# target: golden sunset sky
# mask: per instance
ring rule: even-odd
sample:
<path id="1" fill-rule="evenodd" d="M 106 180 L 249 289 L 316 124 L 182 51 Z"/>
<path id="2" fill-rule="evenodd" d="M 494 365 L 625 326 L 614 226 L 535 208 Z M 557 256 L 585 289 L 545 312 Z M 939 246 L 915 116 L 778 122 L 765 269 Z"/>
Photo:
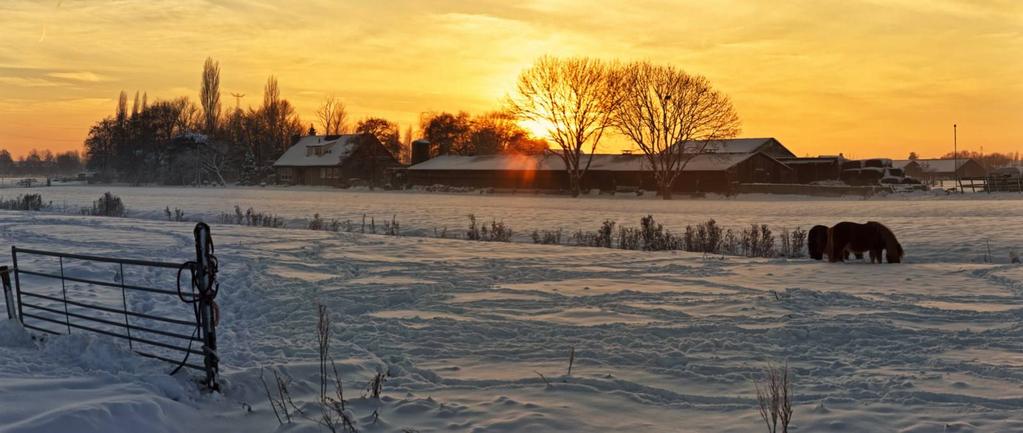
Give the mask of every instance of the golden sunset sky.
<path id="1" fill-rule="evenodd" d="M 800 155 L 845 153 L 854 157 L 905 157 L 910 150 L 931 157 L 952 150 L 952 123 L 958 123 L 960 149 L 1016 152 L 1023 149 L 1023 0 L 659 1 L 635 0 L 596 1 L 580 0 L 532 1 L 447 0 L 299 1 L 228 0 L 72 1 L 2 0 L 0 8 L 0 146 L 19 156 L 32 148 L 79 151 L 91 123 L 113 112 L 119 90 L 148 92 L 149 98 L 197 97 L 203 60 L 209 55 L 220 61 L 224 108 L 235 106 L 229 92 L 245 93 L 242 105 L 259 105 L 263 84 L 270 73 L 278 76 L 283 96 L 295 103 L 306 124 L 314 121 L 315 108 L 330 93 L 343 98 L 354 117 L 381 116 L 406 125 L 416 123 L 422 111 L 480 111 L 495 109 L 513 86 L 517 73 L 542 54 L 666 62 L 707 77 L 731 97 L 743 121 L 743 136 L 774 136 Z M 620 140 L 605 145 L 602 151 L 618 151 L 625 143 Z"/>

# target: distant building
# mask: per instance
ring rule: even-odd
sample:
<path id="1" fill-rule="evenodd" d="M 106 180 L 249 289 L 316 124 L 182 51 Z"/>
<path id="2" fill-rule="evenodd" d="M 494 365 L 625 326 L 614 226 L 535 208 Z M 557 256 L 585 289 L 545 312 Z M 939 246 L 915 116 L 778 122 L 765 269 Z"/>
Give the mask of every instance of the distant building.
<path id="1" fill-rule="evenodd" d="M 802 158 L 794 157 L 781 157 L 777 159 L 794 170 L 795 178 L 795 183 L 806 184 L 817 182 L 838 180 L 841 174 L 843 164 L 845 160 L 841 155 L 835 156 L 823 156 Z"/>
<path id="2" fill-rule="evenodd" d="M 753 154 L 759 152 L 763 153 L 768 156 L 778 159 L 783 158 L 796 158 L 796 156 L 775 138 L 767 137 L 765 138 L 744 138 L 715 140 L 710 142 L 700 141 L 687 141 L 682 144 L 692 153 L 742 154 Z"/>
<path id="3" fill-rule="evenodd" d="M 928 183 L 934 183 L 944 180 L 953 180 L 957 178 L 981 178 L 987 176 L 987 170 L 978 162 L 969 158 L 956 159 L 930 159 L 896 160 L 891 163 L 894 168 L 902 168 L 906 175 Z"/>
<path id="4" fill-rule="evenodd" d="M 409 167 L 407 171 L 408 182 L 413 185 L 445 185 L 484 188 L 554 190 L 567 189 L 568 177 L 563 159 L 553 154 L 540 155 L 495 155 L 471 156 L 443 155 Z M 691 159 L 675 183 L 675 190 L 681 192 L 730 192 L 737 183 L 780 183 L 794 180 L 792 168 L 752 146 L 753 153 L 729 152 L 699 154 Z M 595 154 L 583 182 L 583 188 L 611 191 L 624 187 L 656 190 L 653 174 L 644 155 Z"/>
<path id="5" fill-rule="evenodd" d="M 386 183 L 388 170 L 401 166 L 391 153 L 372 134 L 351 134 L 347 135 L 318 136 L 314 135 L 302 137 L 273 164 L 278 180 L 283 183 L 298 185 L 316 185 L 349 186 L 361 183 L 376 185 Z"/>

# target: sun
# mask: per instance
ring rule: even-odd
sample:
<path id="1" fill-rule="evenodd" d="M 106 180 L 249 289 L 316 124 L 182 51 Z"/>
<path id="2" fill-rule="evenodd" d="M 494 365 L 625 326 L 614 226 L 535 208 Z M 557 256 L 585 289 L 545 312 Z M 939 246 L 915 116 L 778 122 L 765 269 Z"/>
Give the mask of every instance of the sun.
<path id="1" fill-rule="evenodd" d="M 551 140 L 550 133 L 554 126 L 548 121 L 531 119 L 524 119 L 518 121 L 519 126 L 526 130 L 533 138 Z"/>

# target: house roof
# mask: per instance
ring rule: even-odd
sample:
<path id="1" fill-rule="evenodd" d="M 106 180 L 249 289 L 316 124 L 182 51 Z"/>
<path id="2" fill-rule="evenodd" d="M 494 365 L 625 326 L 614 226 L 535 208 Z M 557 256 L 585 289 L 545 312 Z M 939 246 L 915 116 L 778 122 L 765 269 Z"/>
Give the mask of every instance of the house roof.
<path id="1" fill-rule="evenodd" d="M 356 134 L 335 136 L 304 136 L 296 144 L 292 146 L 274 163 L 274 167 L 300 167 L 323 166 L 337 166 L 354 151 L 360 135 Z M 318 155 L 309 148 L 323 147 L 322 153 Z"/>
<path id="2" fill-rule="evenodd" d="M 771 144 L 775 144 L 787 154 L 784 156 L 796 157 L 778 141 L 771 137 L 764 137 L 762 138 L 747 138 L 725 139 L 715 140 L 708 142 L 700 140 L 691 140 L 682 142 L 686 149 L 692 153 L 699 153 L 703 152 L 708 153 L 735 154 L 751 154 L 764 149 Z M 703 147 L 706 142 L 706 148 Z"/>
<path id="3" fill-rule="evenodd" d="M 927 159 L 905 160 L 892 160 L 892 166 L 898 168 L 904 168 L 914 162 L 925 172 L 946 173 L 951 173 L 957 170 L 972 159 L 966 158 L 962 158 L 957 160 L 951 159 Z"/>
<path id="4" fill-rule="evenodd" d="M 545 155 L 486 155 L 476 156 L 442 155 L 412 166 L 408 169 L 417 171 L 438 170 L 492 171 L 498 170 L 513 171 L 565 171 L 564 161 L 556 155 L 547 154 Z M 650 170 L 650 165 L 645 156 L 636 155 L 595 154 L 590 165 L 590 171 L 606 171 L 633 172 Z M 683 171 L 720 171 L 725 170 L 752 157 L 758 153 L 740 154 L 718 154 L 701 154 L 692 158 Z"/>

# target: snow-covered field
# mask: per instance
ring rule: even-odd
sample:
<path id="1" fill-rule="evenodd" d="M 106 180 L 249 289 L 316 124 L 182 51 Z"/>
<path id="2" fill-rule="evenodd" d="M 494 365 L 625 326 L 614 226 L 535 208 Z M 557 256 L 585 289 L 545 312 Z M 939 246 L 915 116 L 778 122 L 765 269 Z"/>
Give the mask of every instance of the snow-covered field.
<path id="1" fill-rule="evenodd" d="M 1015 193 L 948 195 L 938 192 L 913 195 L 893 195 L 866 200 L 854 198 L 821 198 L 790 196 L 750 195 L 733 198 L 660 200 L 649 195 L 586 196 L 575 200 L 564 196 L 458 194 L 341 190 L 330 188 L 299 187 L 283 188 L 236 187 L 228 188 L 65 186 L 3 190 L 0 195 L 8 199 L 24 193 L 39 193 L 56 211 L 77 214 L 82 207 L 88 207 L 107 190 L 121 197 L 131 217 L 166 220 L 164 208 L 181 209 L 187 219 L 215 222 L 221 213 L 233 213 L 235 206 L 279 215 L 286 220 L 288 227 L 305 228 L 314 214 L 360 225 L 364 214 L 379 226 L 395 217 L 404 236 L 431 236 L 446 229 L 449 234 L 463 234 L 468 224 L 467 214 L 475 214 L 481 222 L 504 221 L 515 232 L 514 240 L 528 243 L 531 231 L 564 229 L 565 237 L 577 230 L 596 231 L 606 219 L 637 227 L 641 217 L 650 214 L 671 231 L 682 231 L 687 224 L 697 224 L 712 218 L 725 227 L 740 229 L 752 224 L 769 224 L 777 234 L 782 229 L 809 228 L 817 224 L 831 225 L 844 220 L 861 222 L 877 219 L 892 228 L 907 248 L 909 262 L 982 262 L 987 255 L 994 263 L 1008 263 L 1010 250 L 1023 253 L 1023 232 L 1014 223 L 1023 213 L 1023 195 Z"/>
<path id="2" fill-rule="evenodd" d="M 192 224 L 161 221 L 164 206 L 182 208 L 190 218 L 250 206 L 298 220 L 316 213 L 333 218 L 396 217 L 410 234 L 431 233 L 434 227 L 464 228 L 466 213 L 503 220 L 519 231 L 556 228 L 593 230 L 607 217 L 632 224 L 649 212 L 670 227 L 716 218 L 727 227 L 764 222 L 780 228 L 874 218 L 892 226 L 906 247 L 908 263 L 898 265 L 836 264 L 542 245 L 480 243 L 455 240 L 213 225 L 222 281 L 220 343 L 225 386 L 223 395 L 202 394 L 185 376 L 167 376 L 168 364 L 131 355 L 117 341 L 80 334 L 34 342 L 12 323 L 0 323 L 0 432 L 104 432 L 323 431 L 307 420 L 279 427 L 259 381 L 260 367 L 279 366 L 292 380 L 292 391 L 298 403 L 313 401 L 317 392 L 316 303 L 327 305 L 334 318 L 333 348 L 360 431 L 544 432 L 557 431 L 750 432 L 764 429 L 756 413 L 752 381 L 767 362 L 788 362 L 795 375 L 795 432 L 1023 432 L 1023 268 L 1016 265 L 977 263 L 989 240 L 996 260 L 1006 262 L 1008 250 L 1023 243 L 1023 232 L 1013 225 L 1023 202 L 1015 200 L 797 200 L 660 200 L 349 192 L 307 190 L 115 188 L 137 220 L 0 211 L 0 237 L 6 245 L 176 261 L 190 260 Z M 88 204 L 106 189 L 65 187 L 39 189 L 45 200 L 70 207 Z M 361 398 L 363 387 L 376 371 L 390 372 L 381 401 Z M 180 311 L 180 305 L 130 300 L 155 313 Z M 78 269 L 95 277 L 114 274 L 98 266 Z M 577 355 L 571 377 L 565 375 L 572 347 Z"/>

